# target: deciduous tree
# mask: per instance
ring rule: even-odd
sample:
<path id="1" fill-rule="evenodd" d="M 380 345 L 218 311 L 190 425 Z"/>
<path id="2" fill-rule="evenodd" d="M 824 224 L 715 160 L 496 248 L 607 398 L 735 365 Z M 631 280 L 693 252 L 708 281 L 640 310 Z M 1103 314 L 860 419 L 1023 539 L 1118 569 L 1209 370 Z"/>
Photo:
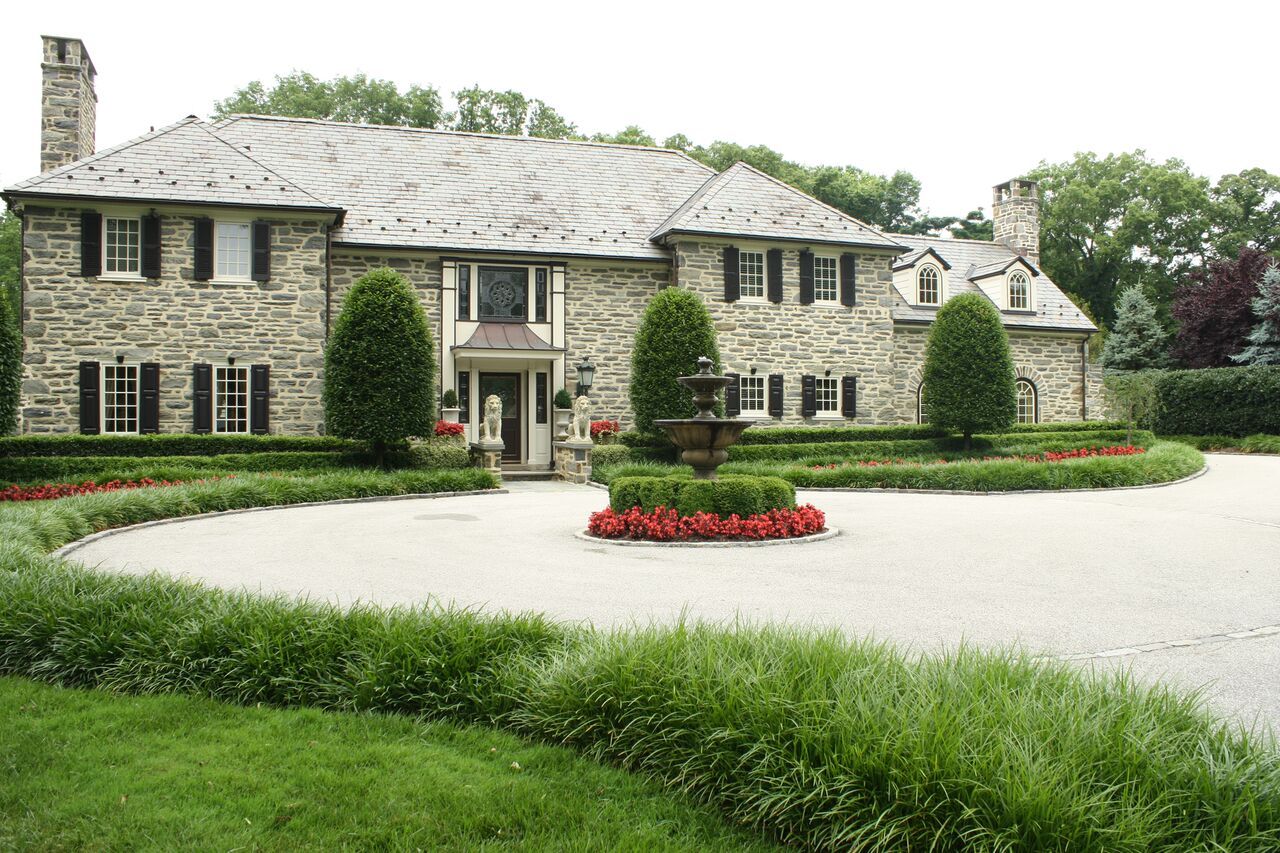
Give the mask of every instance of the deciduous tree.
<path id="1" fill-rule="evenodd" d="M 392 81 L 367 77 L 363 74 L 336 77 L 330 80 L 321 80 L 306 72 L 295 71 L 286 76 L 277 77 L 273 86 L 267 87 L 260 81 L 253 81 L 215 105 L 214 118 L 223 118 L 232 114 L 243 113 L 323 119 L 338 121 L 434 128 L 442 125 L 445 115 L 439 93 L 434 87 L 411 86 L 402 93 Z"/>
<path id="2" fill-rule="evenodd" d="M 1267 267 L 1276 262 L 1272 257 L 1255 249 L 1244 248 L 1235 259 L 1215 261 L 1192 272 L 1176 295 L 1171 313 L 1179 324 L 1173 349 L 1174 356 L 1187 367 L 1198 368 L 1232 366 L 1231 357 L 1245 349 L 1255 320 L 1251 304 L 1257 293 L 1257 284 Z"/>

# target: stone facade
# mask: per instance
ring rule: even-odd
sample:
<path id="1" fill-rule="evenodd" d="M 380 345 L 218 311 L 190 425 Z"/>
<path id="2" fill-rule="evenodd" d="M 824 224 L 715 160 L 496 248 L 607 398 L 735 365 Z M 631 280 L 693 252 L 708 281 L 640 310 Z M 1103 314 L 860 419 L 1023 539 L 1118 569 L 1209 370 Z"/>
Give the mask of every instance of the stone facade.
<path id="1" fill-rule="evenodd" d="M 382 267 L 388 267 L 404 276 L 418 293 L 434 337 L 435 345 L 439 347 L 441 271 L 441 263 L 438 255 L 432 254 L 400 252 L 392 253 L 361 253 L 339 248 L 332 253 L 329 316 L 329 331 L 340 313 L 343 298 L 355 281 L 371 270 Z"/>
<path id="2" fill-rule="evenodd" d="M 78 363 L 84 361 L 157 362 L 160 366 L 160 432 L 189 432 L 192 428 L 192 365 L 197 362 L 224 364 L 232 356 L 238 365 L 269 364 L 272 370 L 270 394 L 271 432 L 315 434 L 324 420 L 320 395 L 326 299 L 325 222 L 272 219 L 271 279 L 266 282 L 223 284 L 193 279 L 194 212 L 156 208 L 161 217 L 162 263 L 160 279 L 129 281 L 80 277 L 80 208 L 26 208 L 23 220 L 23 331 L 25 340 L 22 427 L 25 432 L 70 432 L 79 428 Z"/>
<path id="3" fill-rule="evenodd" d="M 41 124 L 41 172 L 47 171 L 93 154 L 95 150 L 96 118 L 95 69 L 80 40 L 43 36 Z"/>
<path id="4" fill-rule="evenodd" d="M 1039 245 L 1040 217 L 1038 187 L 1034 181 L 1015 179 L 994 187 L 992 216 L 995 241 L 1006 245 L 1025 257 L 1033 264 L 1039 265 Z"/>
<path id="5" fill-rule="evenodd" d="M 799 304 L 799 248 L 783 248 L 783 301 L 779 304 L 756 300 L 725 301 L 722 252 L 727 242 L 679 241 L 675 247 L 677 285 L 698 292 L 706 304 L 716 325 L 721 358 L 725 371 L 749 374 L 754 368 L 758 374 L 784 374 L 784 418 L 770 420 L 775 424 L 798 425 L 815 422 L 829 422 L 830 418 L 802 418 L 801 413 L 801 375 L 854 376 L 858 377 L 857 418 L 839 420 L 852 424 L 892 423 L 898 416 L 894 398 L 894 340 L 891 256 L 888 252 L 858 251 L 856 268 L 857 304 L 852 307 L 823 303 Z M 842 247 L 809 247 L 817 254 L 840 255 Z M 741 248 L 758 248 L 735 242 Z M 759 250 L 776 246 L 761 244 Z"/>

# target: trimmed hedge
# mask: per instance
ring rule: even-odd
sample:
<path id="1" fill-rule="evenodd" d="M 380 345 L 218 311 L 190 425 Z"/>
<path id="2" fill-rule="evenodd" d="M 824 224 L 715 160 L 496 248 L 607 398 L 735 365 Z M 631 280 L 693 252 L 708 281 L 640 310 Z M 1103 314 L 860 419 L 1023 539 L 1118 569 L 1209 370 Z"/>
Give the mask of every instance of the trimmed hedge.
<path id="1" fill-rule="evenodd" d="M 215 475 L 222 472 L 296 472 L 333 470 L 368 465 L 369 459 L 365 454 L 316 452 L 229 454 L 214 456 L 167 456 L 147 457 L 125 456 L 51 457 L 26 457 L 0 458 L 0 482 L 9 483 L 62 482 L 109 479 L 180 479 L 203 475 Z"/>
<path id="2" fill-rule="evenodd" d="M 885 459 L 928 456 L 941 457 L 957 456 L 963 452 L 963 440 L 958 437 L 909 441 L 838 442 L 806 444 L 737 445 L 728 448 L 730 461 L 788 460 Z M 1027 432 L 1016 434 L 1007 433 L 974 436 L 973 447 L 978 455 L 1017 455 L 1041 452 L 1046 450 L 1059 451 L 1081 447 L 1128 443 L 1128 432 L 1122 429 L 1075 432 Z M 1150 432 L 1134 431 L 1133 444 L 1144 446 L 1155 438 Z"/>
<path id="3" fill-rule="evenodd" d="M 1007 335 L 999 312 L 985 296 L 976 293 L 954 296 L 943 304 L 929 330 L 922 373 L 923 403 L 927 407 L 930 421 L 945 430 L 962 433 L 967 439 L 974 434 L 1005 430 L 1016 422 L 1017 408 L 1014 368 Z"/>
<path id="4" fill-rule="evenodd" d="M 940 438 L 947 434 L 928 424 L 919 424 L 882 426 L 847 426 L 751 427 L 743 432 L 739 445 L 765 445 L 811 443 L 890 441 L 901 441 Z"/>
<path id="5" fill-rule="evenodd" d="M 1280 434 L 1280 366 L 1249 366 L 1211 369 L 1158 371 L 1154 375 L 1159 401 L 1154 419 L 1150 426 L 1157 434 L 1176 435 L 1180 434 L 1244 436 L 1254 434 Z"/>
<path id="6" fill-rule="evenodd" d="M 1188 444 L 1202 451 L 1227 451 L 1239 453 L 1274 454 L 1280 455 L 1280 435 L 1257 434 L 1244 437 L 1217 435 L 1202 436 L 1184 435 L 1161 436 L 1162 439 Z"/>
<path id="7" fill-rule="evenodd" d="M 712 513 L 725 518 L 735 514 L 741 517 L 765 513 L 773 509 L 790 509 L 795 507 L 795 489 L 789 482 L 776 477 L 763 476 L 725 475 L 716 480 L 694 480 L 683 474 L 663 477 L 621 477 L 609 484 L 610 507 L 619 514 L 638 506 L 648 513 L 661 506 L 676 510 L 680 516 L 692 516 L 699 512 Z"/>
<path id="8" fill-rule="evenodd" d="M 363 446 L 358 442 L 327 436 L 314 436 L 198 434 L 166 433 L 150 435 L 81 435 L 77 434 L 0 436 L 0 457 L 107 456 L 206 456 L 255 453 L 360 451 Z"/>

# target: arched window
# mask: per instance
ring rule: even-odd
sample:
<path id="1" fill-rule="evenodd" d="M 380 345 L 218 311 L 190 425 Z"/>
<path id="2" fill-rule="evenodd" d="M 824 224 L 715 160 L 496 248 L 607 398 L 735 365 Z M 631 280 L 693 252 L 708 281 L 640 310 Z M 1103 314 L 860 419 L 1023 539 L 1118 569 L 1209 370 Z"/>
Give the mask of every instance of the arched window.
<path id="1" fill-rule="evenodd" d="M 940 277 L 937 267 L 930 265 L 924 265 L 917 271 L 917 303 L 923 305 L 938 305 L 940 301 Z"/>
<path id="2" fill-rule="evenodd" d="M 1008 310 L 1030 310 L 1030 286 L 1028 277 L 1024 272 L 1016 271 L 1009 275 L 1008 280 L 1009 291 L 1008 296 Z"/>
<path id="3" fill-rule="evenodd" d="M 1038 423 L 1038 393 L 1036 387 L 1030 380 L 1023 378 L 1016 381 L 1017 408 L 1017 422 L 1022 423 Z"/>
<path id="4" fill-rule="evenodd" d="M 917 387 L 916 396 L 916 407 L 917 423 L 924 424 L 928 422 L 928 415 L 923 396 L 924 384 L 922 381 Z"/>

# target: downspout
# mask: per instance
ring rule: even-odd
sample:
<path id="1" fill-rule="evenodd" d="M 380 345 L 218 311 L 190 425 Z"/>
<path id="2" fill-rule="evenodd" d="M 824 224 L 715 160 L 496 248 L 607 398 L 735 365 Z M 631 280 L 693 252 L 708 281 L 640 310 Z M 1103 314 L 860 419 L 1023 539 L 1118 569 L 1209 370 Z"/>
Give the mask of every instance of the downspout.
<path id="1" fill-rule="evenodd" d="M 326 246 L 325 261 L 325 297 L 323 346 L 327 347 L 328 336 L 330 332 L 331 316 L 332 257 L 332 235 L 334 224 L 325 225 Z"/>
<path id="2" fill-rule="evenodd" d="M 1087 397 L 1088 336 L 1082 340 L 1080 347 L 1081 357 L 1080 363 L 1081 371 L 1081 421 L 1088 420 Z"/>

